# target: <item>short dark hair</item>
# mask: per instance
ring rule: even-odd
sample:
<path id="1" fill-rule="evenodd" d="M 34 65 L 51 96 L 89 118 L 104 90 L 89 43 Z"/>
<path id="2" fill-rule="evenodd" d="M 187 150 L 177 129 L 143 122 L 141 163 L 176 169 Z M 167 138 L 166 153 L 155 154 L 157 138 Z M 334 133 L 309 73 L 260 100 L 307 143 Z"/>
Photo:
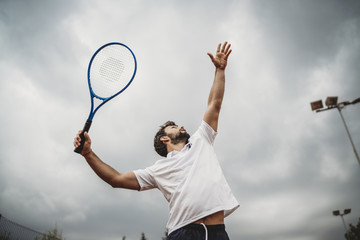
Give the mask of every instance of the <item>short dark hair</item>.
<path id="1" fill-rule="evenodd" d="M 178 126 L 172 121 L 167 121 L 167 122 L 162 125 L 161 125 L 159 130 L 156 134 L 154 138 L 154 147 L 156 152 L 161 156 L 166 157 L 167 155 L 168 154 L 166 145 L 160 140 L 161 137 L 166 136 L 165 129 L 166 127 L 171 126 Z"/>

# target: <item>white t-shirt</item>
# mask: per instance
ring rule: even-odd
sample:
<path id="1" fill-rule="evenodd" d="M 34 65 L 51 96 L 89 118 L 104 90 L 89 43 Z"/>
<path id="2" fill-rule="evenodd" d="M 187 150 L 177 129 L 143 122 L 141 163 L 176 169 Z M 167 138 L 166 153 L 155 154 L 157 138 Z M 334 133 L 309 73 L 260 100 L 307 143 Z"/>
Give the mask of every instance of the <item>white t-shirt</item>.
<path id="1" fill-rule="evenodd" d="M 169 203 L 169 217 L 167 227 L 169 234 L 174 231 L 186 225 L 216 212 L 224 210 L 225 217 L 229 215 L 239 207 L 239 204 L 233 195 L 229 186 L 223 174 L 215 153 L 213 147 L 213 143 L 217 134 L 206 122 L 202 121 L 201 125 L 195 133 L 190 137 L 189 142 L 180 152 L 174 151 L 169 153 L 166 158 L 159 160 L 153 165 L 145 169 L 141 169 L 134 171 L 140 186 L 140 191 L 157 188 L 161 191 L 166 199 Z"/>

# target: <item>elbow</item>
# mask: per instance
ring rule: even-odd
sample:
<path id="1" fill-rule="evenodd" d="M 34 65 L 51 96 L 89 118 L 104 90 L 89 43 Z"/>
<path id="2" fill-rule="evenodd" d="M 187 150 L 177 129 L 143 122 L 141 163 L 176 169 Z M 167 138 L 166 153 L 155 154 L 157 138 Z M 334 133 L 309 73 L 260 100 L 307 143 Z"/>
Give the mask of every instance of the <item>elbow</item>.
<path id="1" fill-rule="evenodd" d="M 121 188 L 123 184 L 122 183 L 122 178 L 121 174 L 118 175 L 112 178 L 107 181 L 106 182 L 113 188 Z"/>
<path id="2" fill-rule="evenodd" d="M 108 182 L 109 185 L 113 188 L 119 188 L 118 184 L 116 184 L 112 182 Z"/>
<path id="3" fill-rule="evenodd" d="M 116 182 L 112 180 L 107 180 L 109 181 L 105 181 L 113 188 L 118 188 L 118 183 L 116 183 Z"/>
<path id="4" fill-rule="evenodd" d="M 125 184 L 123 182 L 119 181 L 109 181 L 108 183 L 113 189 L 118 188 L 125 188 Z"/>

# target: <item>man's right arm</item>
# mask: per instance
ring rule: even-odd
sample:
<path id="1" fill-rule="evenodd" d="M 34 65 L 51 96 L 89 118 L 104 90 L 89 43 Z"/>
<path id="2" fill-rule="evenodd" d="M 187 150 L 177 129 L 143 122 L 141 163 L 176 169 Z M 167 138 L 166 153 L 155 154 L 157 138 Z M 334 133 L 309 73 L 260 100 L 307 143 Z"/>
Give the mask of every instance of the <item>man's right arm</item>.
<path id="1" fill-rule="evenodd" d="M 91 149 L 91 140 L 86 131 L 84 135 L 85 139 L 84 147 L 81 154 L 86 160 L 95 173 L 104 181 L 110 185 L 115 188 L 123 188 L 135 190 L 139 190 L 140 186 L 134 173 L 135 172 L 121 173 L 117 171 L 107 164 L 102 161 Z M 80 143 L 80 138 L 78 133 L 74 141 L 74 146 L 77 147 Z"/>
<path id="2" fill-rule="evenodd" d="M 214 81 L 208 98 L 208 105 L 206 110 L 204 116 L 203 120 L 210 125 L 213 130 L 217 131 L 219 115 L 223 100 L 225 88 L 225 69 L 227 65 L 227 61 L 229 56 L 232 51 L 230 48 L 232 45 L 225 42 L 222 47 L 219 43 L 216 53 L 215 58 L 211 53 L 207 53 L 211 59 L 211 60 L 216 68 Z"/>

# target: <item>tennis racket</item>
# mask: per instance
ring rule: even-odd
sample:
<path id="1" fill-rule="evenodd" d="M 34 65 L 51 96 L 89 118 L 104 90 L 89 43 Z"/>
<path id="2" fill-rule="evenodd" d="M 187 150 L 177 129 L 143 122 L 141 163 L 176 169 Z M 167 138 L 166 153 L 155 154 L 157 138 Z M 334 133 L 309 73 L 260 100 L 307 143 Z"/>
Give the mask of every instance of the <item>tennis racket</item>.
<path id="1" fill-rule="evenodd" d="M 131 49 L 122 43 L 112 42 L 100 47 L 93 55 L 89 63 L 88 70 L 88 84 L 91 101 L 90 113 L 88 118 L 80 135 L 81 141 L 81 145 L 73 150 L 77 153 L 81 153 L 85 141 L 84 132 L 88 132 L 92 123 L 93 118 L 95 114 L 104 104 L 124 91 L 132 82 L 135 76 L 137 68 L 137 64 L 135 56 Z M 96 99 L 100 100 L 100 104 L 96 107 L 94 101 Z"/>

